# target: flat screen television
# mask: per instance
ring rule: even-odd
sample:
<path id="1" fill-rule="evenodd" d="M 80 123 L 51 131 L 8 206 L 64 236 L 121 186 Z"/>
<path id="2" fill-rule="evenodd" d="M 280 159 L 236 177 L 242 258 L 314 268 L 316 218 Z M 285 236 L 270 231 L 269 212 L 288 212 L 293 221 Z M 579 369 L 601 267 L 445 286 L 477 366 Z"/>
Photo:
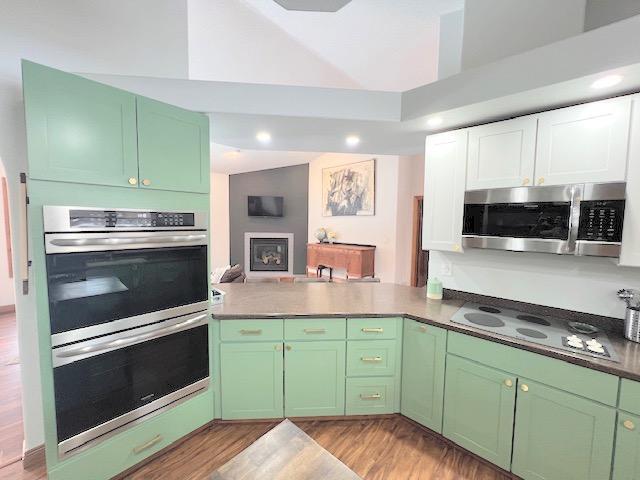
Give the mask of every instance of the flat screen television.
<path id="1" fill-rule="evenodd" d="M 279 196 L 248 196 L 248 215 L 254 217 L 283 217 L 283 197 Z"/>

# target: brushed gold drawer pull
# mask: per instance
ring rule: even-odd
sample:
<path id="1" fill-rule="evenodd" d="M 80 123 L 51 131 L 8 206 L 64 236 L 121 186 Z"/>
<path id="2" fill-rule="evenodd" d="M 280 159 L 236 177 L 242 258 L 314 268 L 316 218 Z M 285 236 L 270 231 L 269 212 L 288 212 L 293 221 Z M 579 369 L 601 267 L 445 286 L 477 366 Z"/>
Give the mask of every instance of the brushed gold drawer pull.
<path id="1" fill-rule="evenodd" d="M 374 400 L 381 399 L 382 397 L 382 395 L 378 393 L 373 394 L 367 395 L 360 394 L 360 399 L 363 400 Z"/>
<path id="2" fill-rule="evenodd" d="M 509 388 L 513 386 L 513 381 L 511 379 L 507 379 L 505 380 L 504 381 L 504 385 Z"/>
<path id="3" fill-rule="evenodd" d="M 522 384 L 521 386 L 521 390 L 524 392 L 528 392 L 529 390 L 529 388 L 527 384 Z"/>
<path id="4" fill-rule="evenodd" d="M 148 449 L 161 442 L 163 439 L 162 435 L 159 435 L 159 434 L 147 442 L 141 445 L 134 447 L 132 450 L 134 454 L 138 454 Z"/>
<path id="5" fill-rule="evenodd" d="M 529 184 L 530 183 L 530 179 L 527 177 L 525 177 L 522 182 L 522 185 L 525 186 Z"/>
<path id="6" fill-rule="evenodd" d="M 373 357 L 361 357 L 361 361 L 364 362 L 369 362 L 374 363 L 381 362 L 383 357 L 377 356 Z"/>
<path id="7" fill-rule="evenodd" d="M 131 185 L 135 185 L 139 182 L 138 181 L 136 177 L 131 177 L 128 179 L 128 183 Z"/>
<path id="8" fill-rule="evenodd" d="M 262 329 L 242 329 L 239 331 L 241 335 L 258 335 L 262 334 Z"/>
<path id="9" fill-rule="evenodd" d="M 145 186 L 149 186 L 151 184 L 151 180 L 147 179 L 143 179 L 142 182 L 143 185 Z"/>
<path id="10" fill-rule="evenodd" d="M 304 328 L 304 333 L 309 334 L 322 334 L 326 333 L 326 329 L 324 328 L 306 328 L 305 330 Z"/>
<path id="11" fill-rule="evenodd" d="M 630 420 L 626 420 L 623 422 L 623 426 L 627 429 L 630 430 L 634 430 L 635 428 L 635 427 L 634 423 Z"/>
<path id="12" fill-rule="evenodd" d="M 364 333 L 383 333 L 383 328 L 369 328 L 365 327 L 360 330 Z"/>
<path id="13" fill-rule="evenodd" d="M 419 327 L 420 332 L 424 333 L 427 332 L 427 327 L 423 325 Z"/>
<path id="14" fill-rule="evenodd" d="M 285 347 L 287 351 L 291 351 L 292 350 L 292 346 L 290 345 L 286 345 L 286 347 Z"/>
<path id="15" fill-rule="evenodd" d="M 275 346 L 275 350 L 278 351 L 282 351 L 282 345 L 280 344 L 276 345 Z"/>
<path id="16" fill-rule="evenodd" d="M 540 185 L 544 184 L 545 180 L 544 177 L 540 177 L 538 180 L 538 185 Z"/>

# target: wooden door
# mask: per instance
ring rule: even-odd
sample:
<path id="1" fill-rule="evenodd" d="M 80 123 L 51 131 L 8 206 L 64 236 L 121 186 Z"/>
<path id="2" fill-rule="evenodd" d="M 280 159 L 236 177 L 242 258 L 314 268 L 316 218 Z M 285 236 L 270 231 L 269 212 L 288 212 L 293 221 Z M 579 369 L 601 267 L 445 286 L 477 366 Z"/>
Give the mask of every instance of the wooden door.
<path id="1" fill-rule="evenodd" d="M 627 168 L 631 99 L 627 97 L 597 102 L 545 112 L 539 115 L 535 173 L 535 185 L 557 185 L 577 183 L 610 182 L 625 181 Z"/>
<path id="2" fill-rule="evenodd" d="M 616 413 L 615 409 L 578 396 L 542 384 L 519 378 L 516 411 L 512 472 L 524 479 L 549 480 L 600 480 L 609 478 L 611 467 Z"/>
<path id="3" fill-rule="evenodd" d="M 513 187 L 530 185 L 534 174 L 537 120 L 533 115 L 469 128 L 468 168 L 466 190 Z"/>
<path id="4" fill-rule="evenodd" d="M 209 125 L 208 116 L 138 96 L 137 106 L 140 182 L 142 188 L 205 193 L 209 192 L 210 163 L 209 148 Z"/>
<path id="5" fill-rule="evenodd" d="M 410 285 L 416 287 L 424 287 L 428 276 L 428 270 L 429 252 L 422 247 L 423 213 L 424 201 L 422 196 L 415 196 L 413 206 L 412 252 L 411 261 L 411 274 Z"/>
<path id="6" fill-rule="evenodd" d="M 313 416 L 329 416 L 344 415 L 345 409 L 345 365 L 346 343 L 343 339 L 334 341 L 309 341 L 285 342 L 285 416 L 290 417 Z"/>
<path id="7" fill-rule="evenodd" d="M 447 331 L 430 325 L 426 325 L 409 319 L 404 319 L 401 403 L 401 413 L 419 423 L 439 433 L 442 431 L 442 422 Z"/>

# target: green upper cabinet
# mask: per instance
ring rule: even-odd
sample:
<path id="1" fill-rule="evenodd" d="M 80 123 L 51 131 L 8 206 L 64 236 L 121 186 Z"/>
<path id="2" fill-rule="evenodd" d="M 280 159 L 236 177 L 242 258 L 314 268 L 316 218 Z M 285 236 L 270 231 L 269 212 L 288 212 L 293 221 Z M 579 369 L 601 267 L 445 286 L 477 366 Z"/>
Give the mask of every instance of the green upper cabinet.
<path id="1" fill-rule="evenodd" d="M 285 416 L 289 417 L 312 416 L 331 416 L 344 415 L 345 411 L 345 340 L 337 341 L 287 342 L 285 346 Z"/>
<path id="2" fill-rule="evenodd" d="M 207 116 L 139 96 L 137 102 L 138 147 L 140 184 L 142 188 L 205 193 L 209 192 L 210 161 L 209 152 L 209 124 Z"/>
<path id="3" fill-rule="evenodd" d="M 613 472 L 613 480 L 640 480 L 640 417 L 623 412 L 618 413 L 618 420 L 615 449 L 615 456 Z"/>
<path id="4" fill-rule="evenodd" d="M 405 318 L 403 339 L 401 413 L 419 423 L 437 432 L 441 432 L 442 428 L 443 398 L 445 367 L 447 330 L 416 322 Z"/>
<path id="5" fill-rule="evenodd" d="M 515 388 L 516 378 L 508 374 L 453 355 L 447 355 L 445 394 L 445 404 L 443 420 L 443 435 L 468 450 L 484 458 L 506 470 L 510 470 L 515 400 Z"/>
<path id="6" fill-rule="evenodd" d="M 615 409 L 572 394 L 524 379 L 519 379 L 514 438 L 512 472 L 526 480 L 599 480 L 608 479 L 610 475 L 615 424 Z"/>
<path id="7" fill-rule="evenodd" d="M 136 98 L 133 94 L 74 75 L 29 62 L 23 61 L 23 83 L 30 178 L 36 179 L 130 187 L 135 187 L 138 175 L 136 122 Z"/>
<path id="8" fill-rule="evenodd" d="M 283 343 L 269 342 L 247 342 L 245 343 L 222 343 L 220 349 L 221 379 L 221 410 L 223 419 L 242 419 L 279 418 L 283 416 Z"/>

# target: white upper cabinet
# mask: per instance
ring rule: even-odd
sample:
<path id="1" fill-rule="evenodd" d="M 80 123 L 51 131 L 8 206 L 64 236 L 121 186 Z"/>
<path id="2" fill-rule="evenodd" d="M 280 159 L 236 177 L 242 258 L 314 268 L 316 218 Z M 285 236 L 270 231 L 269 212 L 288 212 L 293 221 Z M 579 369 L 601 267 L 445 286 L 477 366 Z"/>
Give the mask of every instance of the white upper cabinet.
<path id="1" fill-rule="evenodd" d="M 546 112 L 538 115 L 538 129 L 535 174 L 535 185 L 551 185 L 580 183 L 625 181 L 628 150 L 631 98 L 624 98 L 602 101 Z"/>
<path id="2" fill-rule="evenodd" d="M 423 250 L 461 251 L 465 183 L 467 151 L 467 130 L 457 130 L 428 136 L 426 140 L 425 157 L 425 176 L 422 245 Z"/>
<path id="3" fill-rule="evenodd" d="M 620 258 L 619 265 L 628 266 L 640 267 L 640 147 L 640 94 L 633 97 L 632 119 L 631 124 L 629 148 L 629 160 L 627 180 L 624 224 Z"/>
<path id="4" fill-rule="evenodd" d="M 466 190 L 524 186 L 530 185 L 533 180 L 535 157 L 537 117 L 529 116 L 474 127 L 469 129 L 468 165 Z"/>

